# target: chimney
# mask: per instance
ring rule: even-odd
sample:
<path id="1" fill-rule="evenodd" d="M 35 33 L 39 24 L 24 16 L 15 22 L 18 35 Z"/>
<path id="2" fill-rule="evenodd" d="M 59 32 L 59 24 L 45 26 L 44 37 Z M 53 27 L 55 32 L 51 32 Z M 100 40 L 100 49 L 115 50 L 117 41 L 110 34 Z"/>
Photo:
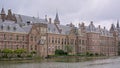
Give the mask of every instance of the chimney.
<path id="1" fill-rule="evenodd" d="M 91 24 L 93 24 L 93 21 L 91 21 Z"/>
<path id="2" fill-rule="evenodd" d="M 99 24 L 98 26 L 99 30 L 101 27 Z"/>
<path id="3" fill-rule="evenodd" d="M 81 26 L 84 27 L 84 23 L 83 21 Z"/>
<path id="4" fill-rule="evenodd" d="M 81 26 L 80 22 L 78 25 L 79 29 Z"/>
<path id="5" fill-rule="evenodd" d="M 107 29 L 105 27 L 104 25 L 104 29 Z"/>
<path id="6" fill-rule="evenodd" d="M 52 19 L 50 17 L 49 19 L 49 23 L 51 24 L 52 23 Z"/>

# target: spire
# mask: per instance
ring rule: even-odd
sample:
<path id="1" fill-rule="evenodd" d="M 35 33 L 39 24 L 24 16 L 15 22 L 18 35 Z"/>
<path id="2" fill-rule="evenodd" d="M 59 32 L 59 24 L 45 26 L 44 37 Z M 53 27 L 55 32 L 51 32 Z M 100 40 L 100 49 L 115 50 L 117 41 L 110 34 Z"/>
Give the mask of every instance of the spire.
<path id="1" fill-rule="evenodd" d="M 1 13 L 1 14 L 5 14 L 4 8 L 2 8 Z"/>
<path id="2" fill-rule="evenodd" d="M 117 20 L 117 26 L 115 27 L 119 28 L 119 20 Z"/>
<path id="3" fill-rule="evenodd" d="M 45 15 L 45 21 L 48 22 L 47 17 L 47 15 Z"/>
<path id="4" fill-rule="evenodd" d="M 60 22 L 59 17 L 57 12 L 56 15 L 54 22 L 56 24 L 60 24 Z"/>

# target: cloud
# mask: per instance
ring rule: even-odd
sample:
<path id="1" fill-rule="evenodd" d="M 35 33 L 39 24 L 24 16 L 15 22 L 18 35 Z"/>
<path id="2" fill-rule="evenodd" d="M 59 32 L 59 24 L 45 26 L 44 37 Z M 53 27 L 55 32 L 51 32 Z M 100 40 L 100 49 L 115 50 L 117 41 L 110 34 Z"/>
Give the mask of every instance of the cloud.
<path id="1" fill-rule="evenodd" d="M 2 2 L 0 3 L 4 3 L 4 7 L 7 9 L 10 8 L 14 11 L 13 12 L 20 14 L 28 15 L 29 16 L 33 16 L 37 17 L 39 12 L 39 14 L 40 18 L 44 18 L 44 15 L 48 14 L 48 17 L 52 17 L 54 19 L 56 11 L 58 11 L 60 18 L 62 24 L 67 23 L 74 22 L 72 23 L 76 24 L 82 21 L 87 21 L 86 25 L 87 24 L 90 24 L 87 22 L 93 21 L 96 23 L 94 24 L 99 24 L 104 25 L 103 22 L 109 25 L 110 24 L 114 22 L 116 22 L 116 20 L 120 18 L 120 8 L 119 10 L 120 4 L 119 5 L 120 1 L 120 0 L 11 0 L 13 1 L 7 0 L 1 0 Z M 1 4 L 0 6 L 2 6 Z"/>

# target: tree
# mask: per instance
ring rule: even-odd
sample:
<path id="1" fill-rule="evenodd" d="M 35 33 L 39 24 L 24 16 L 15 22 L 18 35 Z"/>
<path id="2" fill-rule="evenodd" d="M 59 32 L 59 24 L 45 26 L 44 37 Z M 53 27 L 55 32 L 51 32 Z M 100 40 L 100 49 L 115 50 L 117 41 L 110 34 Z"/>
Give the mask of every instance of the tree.
<path id="1" fill-rule="evenodd" d="M 118 55 L 120 55 L 120 42 L 118 42 Z"/>
<path id="2" fill-rule="evenodd" d="M 55 50 L 55 55 L 67 55 L 67 53 L 62 50 Z"/>
<path id="3" fill-rule="evenodd" d="M 2 51 L 0 49 L 0 57 L 2 57 Z"/>
<path id="4" fill-rule="evenodd" d="M 11 57 L 11 56 L 13 52 L 13 50 L 9 49 L 5 49 L 3 50 L 2 51 L 3 55 L 4 53 L 3 57 L 7 58 Z"/>
<path id="5" fill-rule="evenodd" d="M 16 56 L 18 57 L 23 57 L 26 52 L 26 50 L 24 49 L 18 49 L 13 52 L 18 55 Z"/>
<path id="6" fill-rule="evenodd" d="M 38 52 L 35 51 L 31 51 L 31 55 L 33 56 Z"/>
<path id="7" fill-rule="evenodd" d="M 65 52 L 69 53 L 67 54 L 72 53 L 73 49 L 74 48 L 70 45 L 66 45 L 65 48 Z"/>

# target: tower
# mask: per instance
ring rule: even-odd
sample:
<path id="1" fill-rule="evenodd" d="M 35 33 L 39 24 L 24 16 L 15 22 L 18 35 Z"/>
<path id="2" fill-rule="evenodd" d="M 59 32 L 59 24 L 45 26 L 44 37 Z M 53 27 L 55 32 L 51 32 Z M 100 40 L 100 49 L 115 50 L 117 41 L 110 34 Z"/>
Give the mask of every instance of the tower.
<path id="1" fill-rule="evenodd" d="M 113 24 L 111 24 L 110 33 L 113 33 L 115 30 L 115 25 Z"/>
<path id="2" fill-rule="evenodd" d="M 7 20 L 13 20 L 13 16 L 10 8 L 8 11 Z"/>
<path id="3" fill-rule="evenodd" d="M 54 23 L 56 24 L 60 24 L 60 22 L 59 17 L 57 12 L 56 14 L 56 18 L 55 16 Z"/>
<path id="4" fill-rule="evenodd" d="M 5 22 L 6 16 L 4 9 L 5 8 L 2 8 L 1 12 L 0 16 L 1 14 L 1 18 L 3 22 L 4 20 Z"/>
<path id="5" fill-rule="evenodd" d="M 116 28 L 119 28 L 119 20 L 117 20 L 117 24 Z"/>

